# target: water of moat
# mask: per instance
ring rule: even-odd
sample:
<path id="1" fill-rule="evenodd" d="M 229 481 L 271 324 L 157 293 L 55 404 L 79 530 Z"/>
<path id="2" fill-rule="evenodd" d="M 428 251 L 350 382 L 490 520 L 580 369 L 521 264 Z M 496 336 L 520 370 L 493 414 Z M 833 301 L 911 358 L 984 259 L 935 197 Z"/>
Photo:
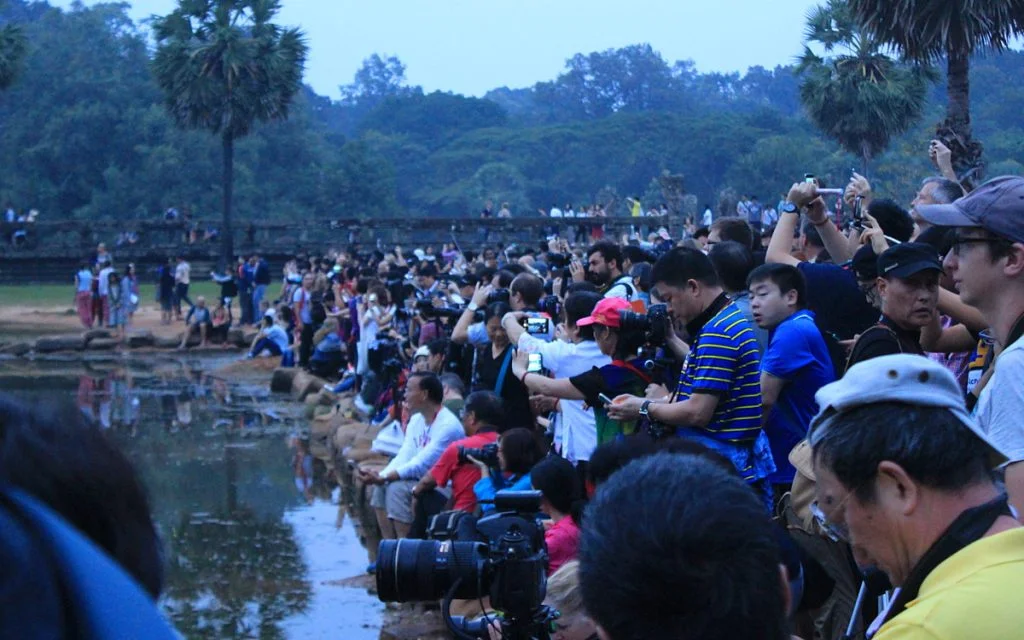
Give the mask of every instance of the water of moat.
<path id="1" fill-rule="evenodd" d="M 344 638 L 354 640 L 379 638 L 384 606 L 364 588 L 339 586 L 331 583 L 364 573 L 368 558 L 350 519 L 338 510 L 338 491 L 331 492 L 320 462 L 315 463 L 313 487 L 304 492 L 295 476 L 293 439 L 307 428 L 300 406 L 269 394 L 266 375 L 227 379 L 212 373 L 235 357 L 202 358 L 152 356 L 145 359 L 136 356 L 84 362 L 80 357 L 45 361 L 0 360 L 0 390 L 31 400 L 63 400 L 73 402 L 84 412 L 94 417 L 135 465 L 148 490 L 154 517 L 165 545 L 167 576 L 161 607 L 180 633 L 187 638 Z"/>

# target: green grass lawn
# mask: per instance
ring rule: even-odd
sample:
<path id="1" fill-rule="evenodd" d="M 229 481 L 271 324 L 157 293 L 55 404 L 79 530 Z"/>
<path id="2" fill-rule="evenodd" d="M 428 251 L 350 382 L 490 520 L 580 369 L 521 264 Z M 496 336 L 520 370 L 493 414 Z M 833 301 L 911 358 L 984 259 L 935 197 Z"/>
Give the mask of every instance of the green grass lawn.
<path id="1" fill-rule="evenodd" d="M 17 286 L 0 286 L 0 306 L 25 306 L 39 308 L 72 308 L 74 304 L 74 287 L 70 285 L 19 285 Z M 194 300 L 197 296 L 202 295 L 209 300 L 214 300 L 219 293 L 221 287 L 217 284 L 209 281 L 194 282 L 190 287 L 189 297 Z M 141 284 L 140 289 L 140 305 L 150 305 L 156 302 L 156 284 Z"/>

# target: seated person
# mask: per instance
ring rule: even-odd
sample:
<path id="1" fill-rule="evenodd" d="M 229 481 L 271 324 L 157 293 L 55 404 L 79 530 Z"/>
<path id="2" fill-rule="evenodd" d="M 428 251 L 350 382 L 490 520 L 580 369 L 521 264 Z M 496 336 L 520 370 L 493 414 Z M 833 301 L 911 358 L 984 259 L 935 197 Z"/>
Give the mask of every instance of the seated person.
<path id="1" fill-rule="evenodd" d="M 263 316 L 261 328 L 255 339 L 247 357 L 252 358 L 262 355 L 280 356 L 289 349 L 289 342 L 288 335 L 283 327 L 274 321 L 273 317 L 269 314 Z"/>
<path id="2" fill-rule="evenodd" d="M 345 355 L 344 346 L 338 333 L 337 319 L 328 318 L 314 337 L 314 351 L 310 359 L 309 369 L 314 375 L 332 378 L 336 377 L 339 371 L 345 365 Z"/>
<path id="3" fill-rule="evenodd" d="M 545 540 L 548 552 L 548 575 L 552 574 L 568 561 L 575 559 L 578 551 L 583 508 L 585 504 L 578 474 L 572 464 L 560 457 L 550 456 L 542 460 L 533 467 L 530 474 L 533 489 L 542 491 L 541 511 L 550 517 L 552 524 L 545 532 Z"/>
<path id="4" fill-rule="evenodd" d="M 210 311 L 206 305 L 206 301 L 204 296 L 199 296 L 196 300 L 196 305 L 192 307 L 186 317 L 186 326 L 179 349 L 185 349 L 189 340 L 194 333 L 198 332 L 201 338 L 200 347 L 206 347 L 208 335 L 212 326 L 212 319 Z"/>
<path id="5" fill-rule="evenodd" d="M 579 561 L 573 560 L 563 565 L 549 577 L 547 582 L 545 604 L 557 610 L 560 615 L 554 622 L 555 633 L 552 637 L 559 640 L 586 640 L 596 636 L 596 625 L 584 609 L 582 593 L 579 582 Z"/>
<path id="6" fill-rule="evenodd" d="M 218 304 L 212 315 L 212 322 L 209 337 L 222 343 L 226 343 L 233 318 L 229 307 L 221 299 Z"/>
<path id="7" fill-rule="evenodd" d="M 531 430 L 522 427 L 511 429 L 503 434 L 499 440 L 498 459 L 499 465 L 498 469 L 491 468 L 485 463 L 470 456 L 471 461 L 476 464 L 480 472 L 480 478 L 473 487 L 474 493 L 483 513 L 488 513 L 494 510 L 493 501 L 497 492 L 501 490 L 523 491 L 532 489 L 530 472 L 533 467 L 543 456 L 543 451 L 535 433 Z"/>

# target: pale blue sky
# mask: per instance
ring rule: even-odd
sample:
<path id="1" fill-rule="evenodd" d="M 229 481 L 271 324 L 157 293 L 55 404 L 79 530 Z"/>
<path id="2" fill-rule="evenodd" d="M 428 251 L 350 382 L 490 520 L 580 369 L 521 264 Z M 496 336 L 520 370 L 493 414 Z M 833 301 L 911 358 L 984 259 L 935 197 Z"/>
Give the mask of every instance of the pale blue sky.
<path id="1" fill-rule="evenodd" d="M 749 66 L 788 64 L 801 52 L 804 17 L 813 0 L 631 0 L 360 0 L 284 0 L 279 22 L 306 30 L 311 48 L 305 80 L 320 93 L 338 99 L 338 85 L 349 83 L 364 58 L 374 53 L 397 55 L 407 66 L 407 79 L 428 91 L 441 90 L 478 96 L 495 87 L 519 88 L 556 77 L 571 55 L 648 42 L 669 62 L 693 58 L 699 71 L 745 71 Z M 137 19 L 169 12 L 176 4 L 174 0 L 133 0 L 131 14 Z M 53 5 L 68 7 L 72 0 L 50 0 Z"/>

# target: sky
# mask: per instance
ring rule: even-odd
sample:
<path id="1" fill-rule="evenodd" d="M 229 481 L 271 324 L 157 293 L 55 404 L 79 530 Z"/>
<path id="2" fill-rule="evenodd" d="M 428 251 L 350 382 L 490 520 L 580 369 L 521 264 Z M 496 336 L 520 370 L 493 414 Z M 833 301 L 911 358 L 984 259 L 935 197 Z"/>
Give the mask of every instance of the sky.
<path id="1" fill-rule="evenodd" d="M 303 28 L 311 45 L 305 79 L 318 93 L 337 99 L 340 85 L 349 84 L 364 59 L 374 53 L 396 55 L 406 66 L 407 81 L 429 92 L 437 90 L 479 96 L 497 87 L 523 88 L 556 77 L 572 55 L 649 42 L 669 63 L 692 58 L 699 72 L 742 72 L 754 65 L 769 67 L 792 63 L 802 50 L 804 19 L 814 0 L 631 0 L 361 0 L 283 0 L 278 23 Z M 138 21 L 155 14 L 169 13 L 176 5 L 175 0 L 132 0 L 131 16 Z M 49 0 L 55 6 L 68 7 L 73 0 Z"/>

